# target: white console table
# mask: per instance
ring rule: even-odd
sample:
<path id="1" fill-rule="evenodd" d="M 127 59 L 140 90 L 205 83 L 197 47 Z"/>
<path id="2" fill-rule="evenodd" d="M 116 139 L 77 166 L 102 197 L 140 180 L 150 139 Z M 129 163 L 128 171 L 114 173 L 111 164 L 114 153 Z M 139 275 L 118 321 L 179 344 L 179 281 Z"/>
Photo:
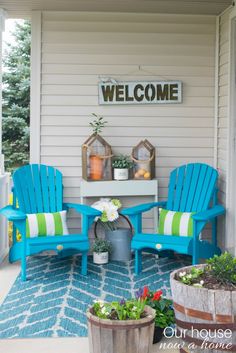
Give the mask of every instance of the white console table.
<path id="1" fill-rule="evenodd" d="M 82 179 L 80 186 L 80 192 L 81 204 L 85 203 L 85 198 L 98 197 L 111 197 L 144 196 L 151 196 L 154 202 L 158 201 L 158 179 L 148 180 L 138 180 L 116 181 L 115 180 L 109 181 L 99 181 L 89 182 Z M 157 212 L 155 208 L 154 215 L 154 230 L 156 233 L 157 221 Z"/>

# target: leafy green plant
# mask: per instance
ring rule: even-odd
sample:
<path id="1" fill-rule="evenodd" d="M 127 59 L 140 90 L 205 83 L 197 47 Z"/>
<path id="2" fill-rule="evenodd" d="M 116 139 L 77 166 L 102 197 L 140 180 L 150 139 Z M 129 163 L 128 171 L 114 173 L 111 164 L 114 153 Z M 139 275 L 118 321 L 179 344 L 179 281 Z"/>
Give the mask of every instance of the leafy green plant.
<path id="1" fill-rule="evenodd" d="M 189 270 L 178 273 L 176 278 L 183 283 L 187 285 L 192 285 L 198 287 L 213 288 L 228 287 L 235 288 L 236 284 L 236 258 L 226 251 L 225 253 L 219 256 L 217 255 L 207 260 L 206 266 L 201 268 L 193 267 Z"/>
<path id="2" fill-rule="evenodd" d="M 153 308 L 156 310 L 155 325 L 161 328 L 169 327 L 175 323 L 175 318 L 174 311 L 172 305 L 172 301 L 168 299 L 164 298 L 162 298 L 158 303 L 157 302 Z"/>
<path id="3" fill-rule="evenodd" d="M 185 271 L 181 272 L 178 273 L 178 277 L 179 281 L 187 285 L 189 285 L 202 286 L 203 284 L 201 280 L 199 283 L 199 279 L 204 272 L 204 270 L 205 269 L 201 268 L 192 267 L 190 271 L 188 272 Z"/>
<path id="4" fill-rule="evenodd" d="M 124 155 L 120 155 L 113 158 L 112 166 L 113 168 L 122 169 L 129 169 L 133 167 L 133 163 L 130 159 L 129 156 Z"/>
<path id="5" fill-rule="evenodd" d="M 96 301 L 92 307 L 92 310 L 95 315 L 102 319 L 119 320 L 137 320 L 145 316 L 145 310 L 146 300 L 143 296 L 143 290 L 141 289 L 135 293 L 135 298 L 128 300 L 123 299 L 118 302 L 115 301 L 110 303 L 106 303 L 100 300 Z"/>
<path id="6" fill-rule="evenodd" d="M 215 255 L 212 259 L 207 260 L 207 264 L 206 271 L 207 272 L 215 278 L 220 283 L 224 285 L 231 284 L 236 285 L 236 258 L 231 255 L 230 253 L 226 252 L 225 253 L 219 256 Z"/>
<path id="7" fill-rule="evenodd" d="M 166 298 L 162 297 L 162 292 L 163 291 L 159 290 L 155 292 L 150 291 L 148 287 L 144 287 L 143 292 L 143 298 L 146 299 L 146 304 L 152 307 L 156 312 L 155 322 L 155 326 L 162 328 L 164 328 L 172 325 L 175 323 L 175 319 L 172 301 Z"/>
<path id="8" fill-rule="evenodd" d="M 91 122 L 89 124 L 92 128 L 94 133 L 96 134 L 100 134 L 105 126 L 108 122 L 104 120 L 105 119 L 101 116 L 96 115 L 98 114 L 93 113 L 91 114 L 97 119 L 95 119 Z"/>
<path id="9" fill-rule="evenodd" d="M 132 299 L 127 301 L 123 300 L 119 302 L 104 303 L 100 301 L 95 303 L 93 306 L 93 311 L 96 316 L 102 319 L 119 320 L 137 320 L 144 316 L 144 309 L 146 304 L 145 301 L 141 300 Z"/>
<path id="10" fill-rule="evenodd" d="M 103 239 L 99 239 L 99 238 L 95 240 L 93 244 L 92 251 L 96 253 L 110 252 L 109 253 L 112 251 L 112 247 L 110 243 L 110 242 L 107 241 Z"/>

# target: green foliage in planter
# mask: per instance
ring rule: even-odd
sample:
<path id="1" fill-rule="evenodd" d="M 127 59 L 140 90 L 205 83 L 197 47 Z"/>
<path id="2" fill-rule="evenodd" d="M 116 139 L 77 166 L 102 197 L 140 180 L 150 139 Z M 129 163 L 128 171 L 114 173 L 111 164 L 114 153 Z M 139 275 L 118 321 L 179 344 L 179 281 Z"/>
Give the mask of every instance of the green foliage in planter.
<path id="1" fill-rule="evenodd" d="M 100 134 L 105 126 L 108 122 L 104 120 L 105 119 L 101 116 L 96 115 L 98 114 L 93 113 L 91 114 L 97 119 L 95 119 L 91 122 L 89 124 L 92 128 L 94 133 L 96 134 Z"/>
<path id="2" fill-rule="evenodd" d="M 176 279 L 183 283 L 187 285 L 192 285 L 197 287 L 201 287 L 212 288 L 208 286 L 212 286 L 219 285 L 226 286 L 230 286 L 235 287 L 236 283 L 236 258 L 226 251 L 225 253 L 219 256 L 217 255 L 207 260 L 206 266 L 202 268 L 193 267 L 189 270 L 183 271 L 178 272 Z"/>
<path id="3" fill-rule="evenodd" d="M 92 251 L 98 253 L 110 252 L 109 253 L 112 251 L 112 247 L 110 243 L 110 242 L 107 241 L 103 239 L 96 239 L 93 244 Z"/>
<path id="4" fill-rule="evenodd" d="M 236 258 L 231 255 L 230 253 L 226 252 L 225 253 L 219 256 L 215 255 L 212 259 L 207 260 L 207 266 L 205 271 L 212 275 L 218 282 L 224 285 L 231 284 L 235 285 L 236 283 Z"/>
<path id="5" fill-rule="evenodd" d="M 173 308 L 173 304 L 172 300 L 162 297 L 162 292 L 163 291 L 159 290 L 155 292 L 150 291 L 148 287 L 144 287 L 143 292 L 143 298 L 146 299 L 146 304 L 153 308 L 156 312 L 155 322 L 155 326 L 162 328 L 164 328 L 173 325 L 175 322 L 175 317 Z"/>
<path id="6" fill-rule="evenodd" d="M 146 301 L 140 298 L 136 299 L 132 299 L 128 300 L 127 301 L 123 299 L 119 302 L 115 302 L 107 303 L 100 301 L 95 302 L 95 303 L 92 308 L 95 315 L 100 318 L 102 319 L 117 320 L 138 320 L 143 317 L 145 317 L 145 313 L 144 311 L 146 303 Z"/>
<path id="7" fill-rule="evenodd" d="M 172 301 L 166 298 L 163 298 L 152 307 L 156 310 L 155 325 L 161 328 L 169 327 L 175 323 L 175 318 L 174 311 L 172 305 Z"/>
<path id="8" fill-rule="evenodd" d="M 199 283 L 199 279 L 204 272 L 204 270 L 200 268 L 192 267 L 190 271 L 189 272 L 183 271 L 184 272 L 179 272 L 178 276 L 180 277 L 178 279 L 183 283 L 187 285 L 203 286 L 202 285 L 201 280 Z"/>
<path id="9" fill-rule="evenodd" d="M 114 159 L 112 163 L 112 167 L 114 168 L 121 169 L 129 169 L 133 167 L 133 163 L 129 158 L 129 156 L 121 155 L 114 157 Z"/>

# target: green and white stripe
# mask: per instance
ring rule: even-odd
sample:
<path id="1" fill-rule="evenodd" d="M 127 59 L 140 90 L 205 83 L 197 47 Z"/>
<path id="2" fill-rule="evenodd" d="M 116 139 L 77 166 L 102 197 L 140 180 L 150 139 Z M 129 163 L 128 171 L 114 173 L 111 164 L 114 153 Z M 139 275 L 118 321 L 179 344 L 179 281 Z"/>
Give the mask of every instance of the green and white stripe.
<path id="1" fill-rule="evenodd" d="M 193 220 L 191 216 L 195 213 L 187 212 L 178 212 L 162 209 L 160 210 L 159 221 L 159 226 L 158 233 L 161 234 L 166 235 L 187 236 L 192 236 L 193 234 Z"/>
<path id="2" fill-rule="evenodd" d="M 60 211 L 62 212 L 48 213 L 27 214 L 26 227 L 26 237 L 39 237 L 48 236 L 63 235 L 67 235 L 69 234 L 66 222 L 66 215 L 67 211 Z"/>

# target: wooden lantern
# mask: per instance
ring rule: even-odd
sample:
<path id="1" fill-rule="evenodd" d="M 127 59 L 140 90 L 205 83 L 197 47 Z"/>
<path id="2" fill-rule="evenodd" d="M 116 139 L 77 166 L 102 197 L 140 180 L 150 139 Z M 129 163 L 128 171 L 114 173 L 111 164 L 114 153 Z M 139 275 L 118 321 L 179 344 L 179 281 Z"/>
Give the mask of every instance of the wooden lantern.
<path id="1" fill-rule="evenodd" d="M 141 141 L 138 145 L 133 148 L 131 157 L 134 162 L 134 177 L 135 179 L 148 180 L 153 179 L 155 176 L 155 147 L 146 139 Z"/>
<path id="2" fill-rule="evenodd" d="M 82 175 L 83 179 L 90 181 L 107 180 L 112 180 L 112 167 L 111 163 L 112 151 L 111 146 L 98 134 L 94 133 L 88 138 L 82 146 Z"/>

